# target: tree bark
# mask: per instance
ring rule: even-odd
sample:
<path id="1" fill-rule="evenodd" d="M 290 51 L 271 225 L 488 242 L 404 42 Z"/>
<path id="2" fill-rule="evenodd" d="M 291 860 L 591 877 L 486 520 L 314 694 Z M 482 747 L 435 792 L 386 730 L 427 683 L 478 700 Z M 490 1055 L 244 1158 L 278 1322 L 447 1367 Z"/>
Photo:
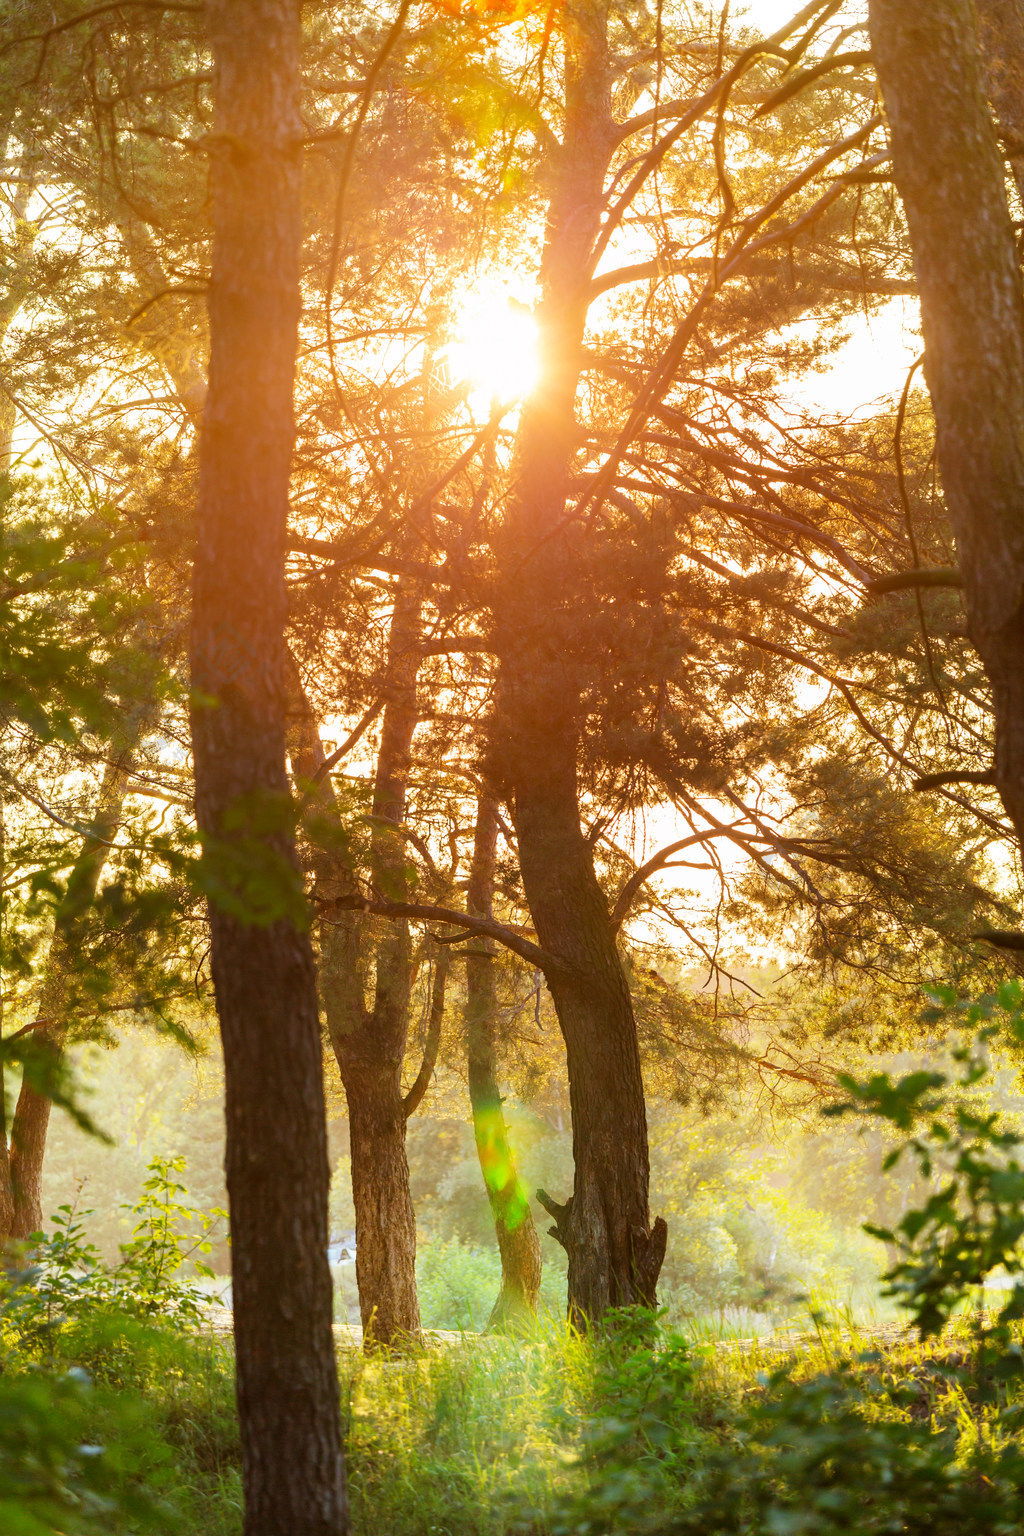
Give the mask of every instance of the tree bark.
<path id="1" fill-rule="evenodd" d="M 1024 301 L 1000 155 L 985 95 L 971 0 L 932 0 L 926 5 L 897 0 L 870 0 L 869 15 L 872 45 L 890 131 L 895 179 L 904 204 L 920 293 L 925 347 L 924 368 L 936 419 L 938 459 L 963 577 L 969 631 L 992 685 L 996 726 L 995 781 L 1019 839 L 1024 838 L 1024 462 Z"/>
<path id="2" fill-rule="evenodd" d="M 442 1036 L 448 975 L 450 967 L 450 951 L 446 945 L 439 945 L 434 957 L 433 978 L 431 985 L 427 1026 L 422 1059 L 418 1074 L 403 1100 L 405 1116 L 407 1120 L 416 1112 L 429 1089 L 436 1066 Z"/>
<path id="3" fill-rule="evenodd" d="M 299 9 L 294 0 L 212 0 L 208 8 L 215 73 L 215 130 L 210 136 L 214 238 L 209 296 L 211 359 L 201 447 L 191 644 L 193 740 L 197 817 L 203 841 L 203 868 L 210 896 L 211 960 L 225 1065 L 227 1181 L 232 1229 L 236 1383 L 241 1431 L 245 1536 L 336 1536 L 348 1530 L 339 1401 L 332 1332 L 332 1287 L 327 1255 L 328 1159 L 315 974 L 294 843 L 285 762 L 285 543 L 290 465 L 294 440 L 293 389 L 300 303 L 302 121 L 299 114 Z"/>
<path id="4" fill-rule="evenodd" d="M 524 1186 L 518 1176 L 509 1141 L 497 1078 L 496 1047 L 497 990 L 495 982 L 493 941 L 481 938 L 466 947 L 466 1023 L 468 1082 L 477 1151 L 491 1210 L 502 1266 L 501 1288 L 488 1322 L 494 1330 L 514 1324 L 536 1313 L 542 1270 L 540 1243 Z M 485 787 L 478 800 L 467 904 L 471 914 L 492 917 L 498 822 L 498 803 L 492 789 Z"/>
<path id="5" fill-rule="evenodd" d="M 580 820 L 577 768 L 584 659 L 580 657 L 579 626 L 588 606 L 579 526 L 565 517 L 576 430 L 574 407 L 588 303 L 591 256 L 603 205 L 604 180 L 617 135 L 611 112 L 606 3 L 576 2 L 561 12 L 565 54 L 565 132 L 549 208 L 537 314 L 541 356 L 541 384 L 523 407 L 514 468 L 515 482 L 500 554 L 504 580 L 496 601 L 496 642 L 500 663 L 495 765 L 512 802 L 524 888 L 540 943 L 569 963 L 571 973 L 547 978 L 567 1048 L 575 1159 L 574 1192 L 564 1207 L 544 1198 L 557 1223 L 551 1231 L 569 1252 L 569 1313 L 579 1322 L 599 1318 L 610 1307 L 653 1303 L 665 1245 L 665 1222 L 649 1223 L 649 1163 L 643 1085 L 631 998 L 607 908 Z"/>
<path id="6" fill-rule="evenodd" d="M 406 1151 L 406 1115 L 402 1074 L 407 1042 L 412 973 L 412 945 L 407 921 L 376 920 L 353 912 L 324 923 L 321 933 L 321 988 L 331 1041 L 346 1092 L 349 1113 L 353 1192 L 356 1220 L 356 1274 L 366 1347 L 394 1347 L 420 1334 L 420 1317 L 415 1275 L 416 1231 Z M 370 875 L 373 886 L 400 900 L 407 890 L 405 843 L 397 829 L 404 819 L 411 746 L 418 718 L 417 695 L 422 599 L 417 583 L 403 577 L 399 582 L 391 624 L 385 684 L 386 698 L 374 786 Z M 371 932 L 375 941 L 374 1001 L 367 1007 L 361 978 Z"/>

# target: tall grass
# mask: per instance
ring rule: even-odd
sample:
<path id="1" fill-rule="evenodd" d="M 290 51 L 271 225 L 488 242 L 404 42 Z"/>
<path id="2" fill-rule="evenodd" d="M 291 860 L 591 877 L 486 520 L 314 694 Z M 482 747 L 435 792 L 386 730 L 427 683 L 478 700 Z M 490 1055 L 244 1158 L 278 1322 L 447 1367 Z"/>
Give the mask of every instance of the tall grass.
<path id="1" fill-rule="evenodd" d="M 563 1322 L 546 1321 L 525 1337 L 473 1335 L 408 1356 L 364 1355 L 354 1348 L 339 1351 L 354 1536 L 583 1536 L 688 1533 L 700 1514 L 709 1475 L 727 1490 L 708 1506 L 706 1530 L 766 1534 L 779 1511 L 745 1525 L 727 1498 L 732 1466 L 754 1491 L 782 1454 L 803 1456 L 795 1476 L 808 1478 L 808 1501 L 819 1498 L 822 1466 L 807 1463 L 819 1420 L 839 1425 L 831 1448 L 868 1430 L 915 1437 L 901 1466 L 916 1466 L 921 1443 L 937 1465 L 960 1464 L 968 1477 L 1017 1428 L 972 1374 L 972 1319 L 957 1318 L 943 1338 L 921 1345 L 885 1321 L 873 1325 L 835 1307 L 815 1312 L 784 1333 L 756 1335 L 741 1316 L 730 1330 L 696 1326 L 697 1338 L 652 1333 L 639 1318 L 611 1337 L 582 1338 Z M 96 1382 L 89 1435 L 122 1457 L 122 1482 L 154 1489 L 178 1511 L 179 1536 L 239 1536 L 242 1520 L 230 1341 L 112 1323 L 108 1320 L 69 1328 L 51 1371 L 83 1366 Z M 769 1413 L 773 1450 L 752 1449 Z M 898 1522 L 840 1527 L 861 1531 L 912 1529 Z M 97 1527 L 135 1536 L 132 1523 Z M 1024 1509 L 1019 1523 L 999 1527 L 1024 1532 Z"/>

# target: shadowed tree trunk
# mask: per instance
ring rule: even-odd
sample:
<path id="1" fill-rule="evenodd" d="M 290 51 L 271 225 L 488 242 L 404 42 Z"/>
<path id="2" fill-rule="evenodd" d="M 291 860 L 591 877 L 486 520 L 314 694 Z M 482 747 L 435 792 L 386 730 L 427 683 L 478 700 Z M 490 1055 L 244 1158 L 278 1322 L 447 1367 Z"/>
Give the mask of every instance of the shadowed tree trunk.
<path id="1" fill-rule="evenodd" d="M 215 127 L 210 137 L 214 237 L 209 295 L 211 358 L 201 446 L 191 645 L 196 802 L 210 902 L 211 960 L 225 1065 L 227 1183 L 232 1227 L 236 1382 L 241 1433 L 245 1536 L 338 1536 L 347 1529 L 339 1397 L 332 1334 L 332 1288 L 327 1256 L 328 1161 L 315 975 L 293 835 L 285 763 L 286 680 L 284 548 L 294 427 L 292 398 L 300 303 L 302 125 L 299 110 L 299 9 L 293 0 L 213 0 L 207 8 L 214 57 Z"/>
<path id="2" fill-rule="evenodd" d="M 312 855 L 317 897 L 328 908 L 320 927 L 319 985 L 331 1042 L 346 1092 L 356 1230 L 356 1265 L 361 1317 L 367 1348 L 394 1347 L 419 1335 L 420 1318 L 415 1276 L 416 1233 L 406 1150 L 406 1121 L 425 1095 L 436 1059 L 442 1021 L 448 960 L 445 954 L 435 971 L 423 1065 L 408 1095 L 402 1085 L 414 967 L 408 924 L 330 908 L 332 899 L 351 893 L 356 875 L 331 848 L 317 848 Z M 417 696 L 422 598 L 410 582 L 400 582 L 391 624 L 385 680 L 386 697 L 374 785 L 370 878 L 393 897 L 407 891 L 405 839 L 387 825 L 402 826 L 412 741 L 418 719 Z M 325 754 L 296 666 L 291 660 L 293 767 L 297 782 L 315 786 L 316 797 L 326 809 L 336 804 Z M 366 1004 L 372 955 L 374 972 L 372 1005 Z"/>
<path id="3" fill-rule="evenodd" d="M 415 1277 L 416 1232 L 406 1151 L 406 1111 L 402 1072 L 407 1043 L 412 976 L 412 944 L 407 921 L 391 922 L 354 913 L 342 913 L 322 927 L 320 984 L 331 1041 L 345 1088 L 349 1115 L 353 1196 L 356 1220 L 356 1269 L 362 1322 L 368 1344 L 391 1346 L 420 1332 L 420 1316 Z M 406 843 L 397 829 L 404 820 L 410 756 L 416 724 L 422 598 L 417 585 L 403 578 L 399 583 L 391 623 L 385 681 L 386 702 L 374 782 L 370 880 L 394 899 L 406 898 Z M 374 943 L 373 1002 L 367 1007 L 364 981 L 371 935 Z"/>
<path id="4" fill-rule="evenodd" d="M 489 1320 L 490 1328 L 499 1328 L 535 1313 L 541 1284 L 542 1264 L 539 1240 L 525 1189 L 515 1170 L 497 1079 L 496 1044 L 497 993 L 493 941 L 482 938 L 471 941 L 466 950 L 466 1024 L 468 1081 L 477 1151 L 491 1209 L 502 1265 L 502 1286 Z M 499 806 L 492 790 L 485 786 L 478 801 L 467 903 L 469 914 L 492 918 Z"/>
<path id="5" fill-rule="evenodd" d="M 9 1137 L 8 1133 L 5 1070 L 6 1065 L 4 1056 L 0 1053 L 0 1242 L 9 1231 L 13 1213 L 13 1192 L 11 1181 Z M 0 877 L 6 885 L 6 826 L 3 802 L 0 798 Z M 4 1012 L 3 989 L 0 985 L 0 1038 L 3 1038 Z"/>
<path id="6" fill-rule="evenodd" d="M 964 582 L 969 631 L 990 680 L 995 705 L 995 781 L 1019 839 L 1024 838 L 1024 314 L 1020 273 L 1005 189 L 1003 167 L 988 106 L 971 0 L 932 0 L 926 5 L 897 0 L 870 0 L 869 13 L 872 46 L 889 127 L 895 179 L 904 204 L 920 295 L 925 346 L 924 368 L 936 419 L 938 460 Z M 1014 75 L 1019 75 L 1022 59 L 1012 59 Z M 985 3 L 983 13 L 1002 9 Z"/>
<path id="7" fill-rule="evenodd" d="M 604 181 L 616 136 L 611 112 L 606 0 L 576 0 L 560 14 L 565 47 L 565 127 L 548 214 L 538 314 L 542 382 L 523 408 L 514 464 L 515 479 L 500 554 L 504 582 L 496 598 L 496 643 L 500 668 L 494 763 L 513 809 L 524 888 L 540 944 L 568 963 L 567 971 L 547 978 L 567 1048 L 575 1167 L 573 1196 L 563 1205 L 542 1197 L 569 1258 L 569 1307 L 575 1320 L 598 1319 L 610 1307 L 653 1303 L 667 1235 L 663 1220 L 650 1224 L 648 1144 L 639 1051 L 631 998 L 590 846 L 581 827 L 577 773 L 583 677 L 577 634 L 591 597 L 582 576 L 582 530 L 566 516 L 570 472 L 577 435 L 574 408 L 589 295 L 590 260 L 603 206 Z"/>

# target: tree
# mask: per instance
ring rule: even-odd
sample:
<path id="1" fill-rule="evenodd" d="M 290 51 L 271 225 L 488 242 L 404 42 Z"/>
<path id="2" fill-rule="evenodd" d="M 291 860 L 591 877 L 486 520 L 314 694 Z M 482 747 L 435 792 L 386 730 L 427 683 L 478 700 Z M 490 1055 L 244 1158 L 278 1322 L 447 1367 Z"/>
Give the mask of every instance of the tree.
<path id="1" fill-rule="evenodd" d="M 885 0 L 872 0 L 869 10 L 873 54 L 887 114 L 895 177 L 904 205 L 920 294 L 925 344 L 924 367 L 935 415 L 939 463 L 964 585 L 970 633 L 991 683 L 995 718 L 995 782 L 1019 840 L 1024 836 L 1024 681 L 1020 661 L 1024 632 L 1024 300 L 1014 232 L 1007 204 L 1004 170 L 986 98 L 973 9 L 967 0 L 941 0 L 925 9 Z M 1006 68 L 1019 72 L 1021 59 L 1010 58 Z M 985 18 L 1000 7 L 985 6 Z"/>
<path id="2" fill-rule="evenodd" d="M 295 667 L 292 763 L 299 791 L 312 797 L 320 818 L 320 827 L 311 828 L 314 896 L 324 909 L 319 931 L 319 984 L 328 1032 L 345 1088 L 349 1119 L 359 1298 L 366 1347 L 398 1347 L 419 1336 L 420 1320 L 415 1280 L 416 1234 L 405 1147 L 405 1122 L 424 1094 L 436 1056 L 436 1035 L 415 1091 L 405 1092 L 402 1083 L 414 966 L 408 924 L 384 924 L 376 936 L 367 931 L 367 920 L 335 904 L 356 886 L 359 868 L 351 853 L 335 844 L 343 825 L 318 729 Z M 371 879 L 398 895 L 406 890 L 406 862 L 403 827 L 411 738 L 417 722 L 416 697 L 420 603 L 406 590 L 407 601 L 396 609 L 390 629 L 381 740 L 375 768 L 369 844 L 365 851 Z M 444 974 L 436 975 L 431 1003 L 439 1033 L 444 1006 Z M 375 972 L 367 1004 L 367 972 Z"/>
<path id="3" fill-rule="evenodd" d="M 210 901 L 213 974 L 225 1062 L 227 1138 L 226 1168 L 232 1226 L 235 1342 L 247 1533 L 256 1536 L 339 1536 L 347 1524 L 327 1242 L 328 1169 L 315 971 L 294 847 L 285 764 L 286 691 L 284 545 L 293 436 L 293 389 L 299 313 L 301 160 L 298 8 L 288 0 L 218 0 L 210 9 L 216 100 L 212 180 L 214 239 L 209 296 L 211 357 L 202 439 L 191 641 L 196 802 Z M 272 1114 L 265 1098 L 272 1083 L 277 1102 Z"/>
<path id="4" fill-rule="evenodd" d="M 769 40 L 674 37 L 646 12 L 626 20 L 617 7 L 576 6 L 526 37 L 537 65 L 537 107 L 505 119 L 496 170 L 527 191 L 516 213 L 529 222 L 546 196 L 548 233 L 539 271 L 543 382 L 521 414 L 512 461 L 466 485 L 471 440 L 438 518 L 424 499 L 408 506 L 399 541 L 387 539 L 395 441 L 376 429 L 376 400 L 338 432 L 338 458 L 366 452 L 366 477 L 380 480 L 382 506 L 369 515 L 365 492 L 344 538 L 299 543 L 339 599 L 346 566 L 402 577 L 410 567 L 409 529 L 422 541 L 415 575 L 428 580 L 436 647 L 458 654 L 466 727 L 435 731 L 448 756 L 483 744 L 473 728 L 498 665 L 496 727 L 487 765 L 510 805 L 538 947 L 507 926 L 492 935 L 544 969 L 568 1034 L 570 1075 L 578 1087 L 577 1193 L 556 1211 L 560 1233 L 579 1254 L 569 1282 L 578 1313 L 596 1315 L 612 1302 L 652 1296 L 636 1258 L 649 1239 L 643 1098 L 633 1005 L 615 945 L 632 901 L 681 843 L 712 851 L 719 840 L 742 850 L 766 881 L 812 914 L 822 949 L 838 940 L 852 959 L 865 932 L 850 922 L 850 885 L 819 877 L 833 867 L 859 881 L 859 910 L 892 869 L 886 897 L 901 914 L 914 899 L 914 861 L 858 834 L 856 853 L 833 836 L 789 835 L 758 805 L 777 766 L 797 807 L 801 788 L 844 795 L 838 770 L 828 783 L 814 729 L 828 717 L 841 758 L 854 717 L 878 749 L 872 772 L 917 765 L 888 742 L 893 710 L 869 660 L 844 668 L 859 639 L 845 623 L 872 586 L 880 553 L 902 554 L 877 473 L 846 473 L 850 442 L 815 440 L 772 408 L 772 384 L 794 358 L 774 337 L 781 326 L 822 309 L 839 316 L 865 296 L 912 292 L 911 279 L 887 275 L 886 202 L 871 190 L 886 157 L 871 145 L 879 123 L 838 80 L 861 86 L 867 56 L 821 34 L 836 6 L 812 3 Z M 611 823 L 656 802 L 675 804 L 689 834 L 627 875 L 618 899 L 608 900 L 624 855 L 606 855 Z M 626 218 L 644 230 L 650 257 L 604 270 Z M 376 889 L 352 900 L 401 922 L 430 910 Z M 835 686 L 816 712 L 799 707 L 792 682 L 799 668 Z M 862 687 L 887 717 L 879 729 L 858 701 Z M 851 226 L 868 224 L 872 244 L 852 255 Z M 667 95 L 646 106 L 652 67 Z M 827 343 L 815 341 L 794 356 L 813 363 Z M 933 705 L 915 703 L 906 713 L 932 721 Z M 714 800 L 724 794 L 736 816 L 726 821 Z M 470 50 L 476 23 L 459 18 Z M 450 690 L 437 718 L 451 722 Z"/>
<path id="5" fill-rule="evenodd" d="M 360 1242 L 366 1305 L 386 1333 L 414 1327 L 413 1216 L 404 1183 L 402 1062 L 419 961 L 455 932 L 414 939 L 411 922 L 461 928 L 478 948 L 466 958 L 469 1021 L 487 1016 L 484 947 L 497 941 L 548 975 L 568 1026 L 579 1109 L 578 1231 L 560 1205 L 561 1231 L 581 1252 L 572 1283 L 579 1313 L 637 1295 L 635 1257 L 647 1229 L 641 1064 L 644 1028 L 700 1051 L 715 1027 L 680 1001 L 628 924 L 640 904 L 719 968 L 719 917 L 770 930 L 820 969 L 849 964 L 907 976 L 908 935 L 932 934 L 928 963 L 941 964 L 984 901 L 968 819 L 999 835 L 981 784 L 914 804 L 909 782 L 957 723 L 982 751 L 984 704 L 956 636 L 956 597 L 937 588 L 926 601 L 946 629 L 922 632 L 901 583 L 913 547 L 889 462 L 892 422 L 826 427 L 787 415 L 775 394 L 789 371 L 825 357 L 835 327 L 859 302 L 912 289 L 892 214 L 866 62 L 822 0 L 769 40 L 672 11 L 591 6 L 524 23 L 513 69 L 497 16 L 336 27 L 334 12 L 306 13 L 307 275 L 289 586 L 289 636 L 316 721 L 345 722 L 334 770 L 315 757 L 315 817 L 334 824 L 309 855 L 323 914 L 321 989 L 354 1100 L 367 1089 L 360 1197 L 381 1242 Z M 174 580 L 188 560 L 191 454 L 161 455 L 173 433 L 186 445 L 203 396 L 204 333 L 194 290 L 205 285 L 205 216 L 190 171 L 206 121 L 205 61 L 188 13 L 139 25 L 108 15 L 90 24 L 90 47 L 119 83 L 67 67 L 44 115 L 45 183 L 65 187 L 86 260 L 61 267 L 34 335 L 7 333 L 28 409 L 49 406 L 71 455 L 128 473 L 136 444 L 100 410 L 73 416 L 42 370 L 49 354 L 74 378 L 109 369 L 117 376 L 116 410 L 153 422 L 151 482 L 139 526 Z M 518 421 L 477 419 L 442 371 L 449 312 L 478 251 L 526 265 L 539 245 L 548 218 L 539 317 L 553 369 Z M 491 776 L 510 805 L 540 944 L 512 875 L 503 880 L 497 921 L 482 888 L 464 913 L 453 892 L 481 778 Z M 702 929 L 658 879 L 695 857 L 720 868 Z M 630 848 L 630 820 L 673 806 L 681 834 L 649 855 Z M 482 1106 L 497 1096 L 492 1043 L 473 1029 Z M 927 502 L 927 550 L 942 550 L 941 512 L 910 486 L 916 519 Z M 739 852 L 753 871 L 741 900 L 721 858 L 719 847 Z M 784 328 L 813 316 L 824 322 L 810 342 Z M 443 966 L 436 965 L 428 1013 L 440 1019 Z M 444 393 L 445 408 L 424 424 L 421 399 Z M 152 759 L 145 770 L 166 793 L 170 765 Z M 345 757 L 373 745 L 372 776 Z M 373 975 L 372 999 L 352 983 L 359 964 Z M 822 690 L 810 707 L 796 678 Z M 396 195 L 379 206 L 383 175 Z"/>
<path id="6" fill-rule="evenodd" d="M 542 1272 L 540 1245 L 526 1191 L 516 1170 L 498 1080 L 498 989 L 495 974 L 495 944 L 483 936 L 470 942 L 465 952 L 466 980 L 465 1014 L 467 1074 L 477 1152 L 491 1210 L 502 1265 L 502 1284 L 488 1323 L 492 1328 L 513 1324 L 536 1311 Z M 467 891 L 467 911 L 472 915 L 492 919 L 498 827 L 498 802 L 493 786 L 485 782 L 478 796 L 470 876 Z"/>

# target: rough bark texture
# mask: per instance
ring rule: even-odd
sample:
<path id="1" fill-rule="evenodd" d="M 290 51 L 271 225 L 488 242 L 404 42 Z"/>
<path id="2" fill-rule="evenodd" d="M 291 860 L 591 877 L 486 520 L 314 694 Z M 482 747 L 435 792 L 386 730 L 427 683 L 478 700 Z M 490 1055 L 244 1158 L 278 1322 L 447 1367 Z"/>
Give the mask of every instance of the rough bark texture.
<path id="1" fill-rule="evenodd" d="M 300 215 L 299 12 L 294 0 L 213 0 L 208 8 L 215 68 L 215 133 L 210 136 L 214 238 L 209 296 L 211 360 L 201 448 L 191 647 L 196 804 L 211 894 L 211 960 L 225 1064 L 227 1182 L 232 1226 L 234 1321 L 246 1536 L 339 1536 L 347 1527 L 339 1400 L 332 1334 L 332 1291 L 327 1255 L 328 1166 L 320 1039 L 312 949 L 300 915 L 301 885 L 289 819 L 285 753 L 284 545 L 294 431 L 292 399 L 299 310 Z"/>
<path id="2" fill-rule="evenodd" d="M 79 922 L 93 902 L 122 814 L 131 760 L 141 732 L 141 716 L 130 716 L 103 774 L 95 812 L 91 824 L 95 835 L 85 839 L 69 878 L 67 889 L 55 915 L 54 932 L 38 997 L 33 1037 L 40 1051 L 51 1054 L 53 1069 L 58 1069 L 74 1007 L 73 982 L 80 959 Z M 20 1241 L 43 1229 L 42 1178 L 52 1101 L 42 1087 L 26 1076 L 22 1080 L 10 1134 L 9 1152 L 10 1210 L 1 1234 Z"/>
<path id="3" fill-rule="evenodd" d="M 932 0 L 926 5 L 897 0 L 871 0 L 869 11 L 872 44 L 890 132 L 895 179 L 905 207 L 920 294 L 925 345 L 925 372 L 935 412 L 939 463 L 963 576 L 970 634 L 992 684 L 996 724 L 995 777 L 1003 802 L 1020 838 L 1024 837 L 1024 336 L 1024 303 L 1000 157 L 984 89 L 971 0 Z"/>
<path id="4" fill-rule="evenodd" d="M 407 1041 L 412 973 L 412 950 L 408 924 L 340 913 L 321 935 L 321 988 L 332 1044 L 345 1088 L 349 1114 L 353 1193 L 356 1221 L 356 1270 L 364 1337 L 369 1345 L 395 1346 L 419 1333 L 420 1317 L 415 1278 L 416 1231 L 406 1151 L 406 1118 L 402 1073 Z M 377 826 L 371 846 L 370 875 L 373 886 L 401 900 L 406 890 L 406 849 L 402 836 L 385 828 L 403 824 L 412 741 L 418 718 L 417 695 L 422 598 L 414 582 L 399 582 L 391 625 L 385 686 L 386 696 L 372 807 Z M 362 973 L 368 969 L 366 953 L 371 935 L 374 941 L 373 1004 L 366 1005 Z"/>
<path id="5" fill-rule="evenodd" d="M 512 801 L 524 887 L 541 945 L 570 963 L 571 972 L 547 977 L 566 1045 L 573 1121 L 575 1176 L 573 1196 L 563 1207 L 545 1202 L 557 1221 L 553 1233 L 569 1252 L 569 1310 L 577 1320 L 598 1319 L 609 1307 L 653 1302 L 665 1244 L 664 1222 L 649 1225 L 649 1164 L 643 1088 L 633 1007 L 606 905 L 580 821 L 577 769 L 582 683 L 577 632 L 590 598 L 581 574 L 581 529 L 565 517 L 575 431 L 574 404 L 588 301 L 590 255 L 599 225 L 605 176 L 616 135 L 611 113 L 606 4 L 579 2 L 561 13 L 565 47 L 565 135 L 549 206 L 538 313 L 543 382 L 523 408 L 515 461 L 516 477 L 501 556 L 505 580 L 495 605 L 500 674 L 495 763 Z"/>
<path id="6" fill-rule="evenodd" d="M 509 1141 L 497 1078 L 496 1045 L 497 991 L 494 979 L 494 942 L 483 938 L 473 941 L 466 949 L 466 1025 L 468 1081 L 477 1151 L 491 1209 L 502 1266 L 502 1286 L 488 1322 L 491 1328 L 502 1328 L 536 1312 L 542 1273 L 540 1243 L 525 1189 L 517 1173 Z M 499 806 L 493 792 L 485 788 L 478 801 L 467 903 L 471 914 L 492 917 Z"/>

